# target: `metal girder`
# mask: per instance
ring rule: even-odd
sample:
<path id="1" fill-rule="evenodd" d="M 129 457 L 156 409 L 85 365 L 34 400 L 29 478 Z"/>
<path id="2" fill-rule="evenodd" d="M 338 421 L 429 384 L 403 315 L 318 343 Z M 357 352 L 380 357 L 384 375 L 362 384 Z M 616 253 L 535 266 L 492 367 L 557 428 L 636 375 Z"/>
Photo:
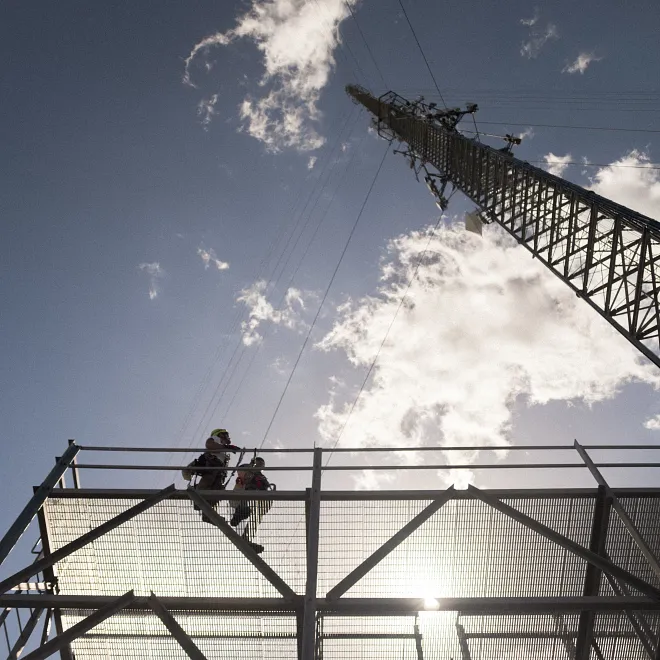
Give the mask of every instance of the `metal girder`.
<path id="1" fill-rule="evenodd" d="M 445 503 L 451 499 L 454 492 L 452 485 L 439 497 L 420 512 L 352 571 L 327 593 L 326 598 L 330 600 L 338 598 L 345 593 L 416 530 L 438 511 Z"/>
<path id="2" fill-rule="evenodd" d="M 43 612 L 43 608 L 38 608 L 33 610 L 30 617 L 21 632 L 17 640 L 12 647 L 8 656 L 7 660 L 15 660 L 19 657 L 33 632 L 36 627 Z"/>
<path id="3" fill-rule="evenodd" d="M 80 448 L 76 444 L 71 444 L 57 462 L 46 478 L 37 489 L 30 500 L 0 541 L 0 564 L 2 564 L 11 550 L 22 535 L 49 495 L 51 491 L 61 479 Z M 15 583 L 23 581 L 17 579 Z"/>
<path id="4" fill-rule="evenodd" d="M 606 539 L 609 521 L 609 514 L 611 503 L 610 499 L 604 486 L 599 486 L 598 495 L 595 502 L 589 549 L 596 554 L 604 556 Z M 578 625 L 578 632 L 575 644 L 575 660 L 589 660 L 593 637 L 594 611 L 585 611 L 580 614 Z M 592 564 L 588 564 L 586 570 L 583 596 L 596 596 L 600 593 L 601 570 Z"/>
<path id="5" fill-rule="evenodd" d="M 649 659 L 657 659 L 657 649 L 655 655 L 652 645 L 650 641 L 653 637 L 653 633 L 642 615 L 639 620 L 636 612 L 631 608 L 626 608 L 624 611 L 627 618 L 637 637 L 644 648 Z M 618 596 L 626 596 L 628 592 L 624 586 L 618 583 L 616 579 L 610 575 L 606 574 L 605 576 L 613 592 Z"/>
<path id="6" fill-rule="evenodd" d="M 461 616 L 482 615 L 542 613 L 571 613 L 587 610 L 606 612 L 629 610 L 636 611 L 660 611 L 660 602 L 644 596 L 610 596 L 506 597 L 482 597 L 446 598 L 439 596 L 434 611 L 449 611 L 460 612 Z M 166 608 L 172 611 L 208 612 L 212 611 L 241 612 L 279 612 L 291 615 L 302 610 L 303 598 L 298 595 L 293 602 L 283 598 L 231 597 L 163 597 L 159 599 Z M 398 616 L 404 614 L 413 615 L 427 610 L 424 598 L 344 598 L 331 601 L 321 598 L 317 598 L 317 611 L 330 614 L 366 616 Z M 0 607 L 22 608 L 49 607 L 55 610 L 82 609 L 98 609 L 116 601 L 114 597 L 77 595 L 26 594 L 0 594 Z M 146 610 L 151 609 L 145 597 L 135 597 L 130 610 Z"/>
<path id="7" fill-rule="evenodd" d="M 458 622 L 455 625 L 461 653 L 462 660 L 471 660 L 471 655 L 467 638 L 464 627 Z"/>
<path id="8" fill-rule="evenodd" d="M 612 502 L 612 507 L 618 515 L 634 542 L 645 558 L 656 577 L 660 579 L 660 564 L 652 551 L 637 529 L 632 520 L 610 488 L 607 482 L 598 469 L 586 451 L 576 439 L 574 443 L 575 448 L 583 460 L 585 464 L 600 487 L 605 489 Z"/>
<path id="9" fill-rule="evenodd" d="M 307 529 L 306 558 L 306 586 L 304 599 L 302 641 L 301 646 L 301 660 L 315 660 L 316 652 L 316 605 L 319 543 L 320 511 L 320 496 L 322 473 L 322 449 L 314 448 L 312 484 L 309 494 L 309 509 Z"/>
<path id="10" fill-rule="evenodd" d="M 197 492 L 193 488 L 188 488 L 187 493 L 190 498 L 210 520 L 214 525 L 220 529 L 231 542 L 248 560 L 273 586 L 286 599 L 292 601 L 296 598 L 296 594 L 268 564 L 250 547 L 248 543 L 239 536 L 223 517 L 219 515 L 211 505 Z"/>
<path id="11" fill-rule="evenodd" d="M 48 521 L 46 514 L 46 507 L 42 507 L 37 514 L 43 557 L 49 557 L 51 553 L 50 542 L 50 537 Z M 61 634 L 64 629 L 62 623 L 61 611 L 58 609 L 52 609 L 52 620 L 55 626 L 56 634 Z M 64 645 L 59 652 L 60 660 L 74 660 L 73 655 L 68 645 Z M 56 582 L 55 572 L 52 566 L 43 570 L 43 577 L 53 583 Z M 50 624 L 48 627 L 48 633 L 50 633 Z M 45 643 L 45 639 L 41 644 Z"/>
<path id="12" fill-rule="evenodd" d="M 47 641 L 50 635 L 51 626 L 52 622 L 52 609 L 49 608 L 47 611 L 42 632 L 40 640 L 40 646 L 43 646 Z"/>
<path id="13" fill-rule="evenodd" d="M 383 500 L 400 501 L 431 500 L 442 496 L 445 490 L 408 490 L 346 491 L 326 490 L 321 492 L 321 501 L 378 501 Z M 549 488 L 521 489 L 489 489 L 489 493 L 497 497 L 521 499 L 546 498 L 550 499 L 579 498 L 593 498 L 597 492 L 595 488 Z M 53 492 L 52 497 L 71 499 L 141 499 L 150 497 L 159 491 L 151 489 L 82 489 L 78 491 L 71 489 Z M 217 491 L 197 491 L 219 500 L 251 500 L 270 499 L 280 501 L 305 501 L 307 497 L 306 491 L 274 491 L 270 492 L 248 491 Z M 626 488 L 612 490 L 619 497 L 660 497 L 660 488 Z M 189 500 L 187 490 L 175 490 L 168 499 L 181 500 Z M 660 449 L 660 445 L 654 446 L 632 445 L 628 447 L 620 446 L 621 450 L 640 449 Z M 451 498 L 458 500 L 472 498 L 466 491 L 456 490 Z M 479 451 L 486 449 L 493 451 L 493 447 L 483 447 L 465 448 Z M 570 450 L 574 446 L 568 445 L 559 448 Z M 535 449 L 548 449 L 548 447 L 538 447 Z M 608 447 L 596 446 L 601 449 Z M 521 447 L 511 447 L 515 450 Z"/>
<path id="14" fill-rule="evenodd" d="M 660 223 L 529 164 L 446 128 L 432 118 L 417 116 L 409 104 L 392 92 L 377 99 L 358 86 L 348 86 L 348 93 L 377 117 L 379 126 L 384 125 L 428 166 L 432 166 L 482 209 L 484 216 L 497 223 L 589 304 L 653 363 L 660 367 L 660 296 L 657 289 L 660 278 Z"/>
<path id="15" fill-rule="evenodd" d="M 72 476 L 74 489 L 80 489 L 80 482 L 79 471 L 76 464 L 77 462 L 77 458 L 75 455 L 72 460 L 70 465 Z M 75 445 L 75 440 L 69 438 L 68 445 Z"/>
<path id="16" fill-rule="evenodd" d="M 152 609 L 186 653 L 191 660 L 207 660 L 203 653 L 198 648 L 190 637 L 177 622 L 172 615 L 152 592 L 147 601 Z"/>
<path id="17" fill-rule="evenodd" d="M 129 520 L 142 513 L 169 496 L 175 490 L 173 485 L 166 488 L 149 498 L 130 508 L 68 544 L 37 561 L 0 582 L 0 592 L 4 592 L 35 574 L 50 568 L 62 559 L 92 542 Z"/>
<path id="18" fill-rule="evenodd" d="M 470 485 L 467 490 L 476 498 L 548 539 L 561 546 L 595 566 L 625 582 L 656 601 L 660 602 L 660 590 L 617 565 L 575 542 L 525 514 L 484 492 Z"/>
<path id="19" fill-rule="evenodd" d="M 416 617 L 414 627 L 414 634 L 416 649 L 417 656 L 417 660 L 424 660 L 423 651 L 422 638 L 417 621 Z"/>
<path id="20" fill-rule="evenodd" d="M 106 605 L 93 613 L 84 619 L 47 642 L 42 646 L 25 656 L 23 660 L 42 660 L 48 657 L 62 648 L 67 646 L 73 641 L 106 619 L 125 608 L 131 605 L 135 597 L 132 590 L 118 598 L 114 598 Z"/>

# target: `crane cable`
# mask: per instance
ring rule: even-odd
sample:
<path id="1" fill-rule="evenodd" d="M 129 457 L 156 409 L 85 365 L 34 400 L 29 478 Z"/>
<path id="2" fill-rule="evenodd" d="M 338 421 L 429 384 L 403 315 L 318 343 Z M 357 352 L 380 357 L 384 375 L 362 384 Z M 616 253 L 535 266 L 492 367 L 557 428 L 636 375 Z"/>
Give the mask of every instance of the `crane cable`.
<path id="1" fill-rule="evenodd" d="M 400 6 L 412 33 L 424 61 L 435 86 L 437 92 L 445 108 L 445 109 L 449 109 L 440 90 L 436 79 L 424 52 L 414 29 L 403 4 L 402 0 L 398 0 Z"/>
<path id="2" fill-rule="evenodd" d="M 262 448 L 272 427 L 278 412 L 300 361 L 330 290 L 361 218 L 374 188 L 388 153 L 390 145 L 388 144 L 359 211 L 355 220 L 325 291 L 314 318 L 299 352 L 290 374 L 265 432 L 261 443 L 259 449 Z"/>

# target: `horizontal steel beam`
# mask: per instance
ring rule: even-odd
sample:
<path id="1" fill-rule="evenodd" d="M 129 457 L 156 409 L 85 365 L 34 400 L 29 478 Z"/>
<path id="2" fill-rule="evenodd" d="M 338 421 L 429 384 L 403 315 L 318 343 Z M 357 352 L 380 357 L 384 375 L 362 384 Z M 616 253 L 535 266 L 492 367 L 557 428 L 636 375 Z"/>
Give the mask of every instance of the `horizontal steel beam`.
<path id="1" fill-rule="evenodd" d="M 357 501 L 386 500 L 399 501 L 403 500 L 420 501 L 436 499 L 443 494 L 444 490 L 419 490 L 338 491 L 328 490 L 320 492 L 321 501 Z M 484 491 L 498 498 L 533 499 L 596 498 L 597 488 L 570 488 L 564 489 L 492 489 Z M 54 490 L 51 497 L 57 499 L 147 499 L 160 491 L 149 489 L 92 489 L 84 488 L 79 490 L 67 489 Z M 305 491 L 275 491 L 263 492 L 257 491 L 210 490 L 198 492 L 207 497 L 211 497 L 217 500 L 244 500 L 305 501 L 307 496 Z M 612 490 L 619 497 L 650 498 L 660 497 L 660 488 L 626 488 Z M 168 499 L 181 500 L 188 500 L 187 490 L 177 490 L 172 492 Z M 455 500 L 472 499 L 466 490 L 455 490 L 451 497 Z"/>
<path id="2" fill-rule="evenodd" d="M 587 469 L 583 463 L 563 463 L 518 463 L 482 464 L 478 463 L 452 464 L 426 464 L 362 465 L 324 465 L 324 471 L 402 470 L 495 470 L 518 469 L 530 470 L 535 469 Z M 184 465 L 175 466 L 146 464 L 142 465 L 107 464 L 77 464 L 78 469 L 118 470 L 141 471 L 180 471 L 191 468 Z M 596 464 L 597 468 L 660 468 L 660 462 L 605 462 Z M 272 466 L 265 469 L 269 471 L 289 472 L 294 471 L 312 471 L 312 466 Z M 195 472 L 218 471 L 218 467 L 195 467 Z M 259 467 L 246 467 L 241 469 L 247 472 L 255 472 L 264 469 Z"/>
<path id="3" fill-rule="evenodd" d="M 445 611 L 460 612 L 462 616 L 510 614 L 576 612 L 587 610 L 601 612 L 630 610 L 641 611 L 660 611 L 660 602 L 641 596 L 588 597 L 578 596 L 574 597 L 537 597 L 436 598 L 437 606 L 428 607 L 429 598 L 343 598 L 331 601 L 321 598 L 317 599 L 317 609 L 325 614 L 350 615 L 413 615 L 421 611 Z M 293 614 L 302 607 L 303 599 L 298 595 L 295 600 L 289 601 L 283 598 L 255 598 L 163 597 L 159 599 L 169 611 L 206 612 L 265 612 Z M 98 609 L 116 601 L 116 597 L 104 596 L 34 594 L 0 594 L 0 607 L 21 608 L 47 607 L 55 610 Z M 151 610 L 147 597 L 134 597 L 127 610 Z"/>
<path id="4" fill-rule="evenodd" d="M 357 447 L 321 448 L 323 452 L 340 453 L 399 452 L 434 451 L 496 451 L 500 450 L 511 451 L 537 451 L 560 450 L 572 450 L 574 445 L 476 445 L 474 446 L 425 446 L 417 447 L 413 446 L 385 448 L 379 447 Z M 132 452 L 155 453 L 201 453 L 206 452 L 207 448 L 155 447 L 135 447 L 78 445 L 79 450 L 105 452 Z M 660 444 L 638 445 L 612 444 L 581 444 L 587 449 L 609 450 L 636 449 L 660 449 Z M 246 448 L 246 454 L 255 451 L 259 453 L 313 453 L 313 448 Z"/>

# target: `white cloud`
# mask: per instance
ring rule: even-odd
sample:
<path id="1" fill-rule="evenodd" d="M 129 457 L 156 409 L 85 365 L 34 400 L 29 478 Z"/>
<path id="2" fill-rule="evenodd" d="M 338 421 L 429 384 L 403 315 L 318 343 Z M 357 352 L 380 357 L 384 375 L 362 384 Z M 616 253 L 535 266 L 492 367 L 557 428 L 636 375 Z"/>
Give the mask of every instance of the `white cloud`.
<path id="1" fill-rule="evenodd" d="M 535 136 L 535 132 L 533 128 L 532 127 L 528 127 L 518 134 L 518 136 L 521 140 L 526 139 L 531 139 Z"/>
<path id="2" fill-rule="evenodd" d="M 565 286 L 497 227 L 486 228 L 482 239 L 456 226 L 440 229 L 429 242 L 429 232 L 416 232 L 396 238 L 389 244 L 389 274 L 378 294 L 346 305 L 334 326 L 318 346 L 324 350 L 342 350 L 350 362 L 364 374 L 378 351 L 408 283 L 428 245 L 428 249 L 373 370 L 371 383 L 363 390 L 341 440 L 351 446 L 487 445 L 507 443 L 512 422 L 512 405 L 521 399 L 531 405 L 560 400 L 582 400 L 588 404 L 610 398 L 628 381 L 640 381 L 660 388 L 660 376 L 627 342 Z M 347 421 L 355 396 L 339 397 L 336 390 L 317 412 L 322 439 L 332 444 Z"/>
<path id="3" fill-rule="evenodd" d="M 220 271 L 229 269 L 230 263 L 219 260 L 215 252 L 212 248 L 208 250 L 200 246 L 197 251 L 197 253 L 201 258 L 204 264 L 205 269 L 208 269 L 211 264 Z"/>
<path id="4" fill-rule="evenodd" d="M 149 278 L 149 289 L 148 293 L 150 300 L 154 300 L 159 295 L 160 289 L 159 282 L 164 276 L 164 272 L 159 263 L 157 262 L 153 262 L 151 263 L 142 263 L 139 265 L 139 269 L 145 272 Z"/>
<path id="5" fill-rule="evenodd" d="M 268 286 L 267 281 L 261 280 L 241 291 L 236 300 L 246 305 L 249 310 L 249 316 L 247 321 L 242 322 L 241 326 L 243 334 L 242 338 L 244 345 L 249 346 L 261 342 L 264 338 L 258 331 L 259 326 L 264 322 L 268 322 L 294 330 L 305 325 L 301 318 L 301 313 L 305 308 L 303 292 L 294 288 L 289 289 L 279 309 L 277 309 L 267 300 L 266 293 Z"/>
<path id="6" fill-rule="evenodd" d="M 308 161 L 307 168 L 310 170 L 312 170 L 316 164 L 317 158 L 316 156 L 311 156 Z"/>
<path id="7" fill-rule="evenodd" d="M 660 431 L 660 414 L 654 417 L 649 419 L 643 424 L 646 429 Z"/>
<path id="8" fill-rule="evenodd" d="M 589 188 L 595 192 L 629 208 L 660 221 L 660 170 L 649 169 L 654 165 L 648 154 L 637 150 L 633 150 L 607 167 L 599 169 L 592 178 Z"/>
<path id="9" fill-rule="evenodd" d="M 562 72 L 571 74 L 578 73 L 583 74 L 592 62 L 596 62 L 602 59 L 597 57 L 592 53 L 583 53 L 585 52 L 579 54 L 575 61 L 565 66 L 562 70 Z"/>
<path id="10" fill-rule="evenodd" d="M 520 23 L 523 25 L 530 27 L 534 26 L 538 21 L 540 17 L 539 11 L 536 7 L 533 17 L 532 17 L 528 19 L 520 19 Z"/>
<path id="11" fill-rule="evenodd" d="M 354 490 L 381 490 L 386 485 L 391 483 L 395 480 L 395 476 L 384 471 L 376 471 L 367 469 L 356 475 L 350 475 L 354 483 Z"/>
<path id="12" fill-rule="evenodd" d="M 545 44 L 550 40 L 558 39 L 559 36 L 556 25 L 549 22 L 545 28 L 541 28 L 537 26 L 538 18 L 532 22 L 525 24 L 530 26 L 530 33 L 527 40 L 521 44 L 520 52 L 521 56 L 532 59 L 537 57 Z"/>
<path id="13" fill-rule="evenodd" d="M 572 161 L 571 153 L 564 156 L 558 156 L 550 152 L 544 158 L 546 164 L 545 169 L 552 174 L 561 177 Z"/>
<path id="14" fill-rule="evenodd" d="M 218 94 L 214 94 L 208 99 L 203 99 L 198 103 L 197 112 L 201 119 L 201 123 L 205 131 L 208 127 L 211 122 L 212 118 L 216 113 L 215 106 L 218 100 Z"/>
<path id="15" fill-rule="evenodd" d="M 305 152 L 320 147 L 325 141 L 317 132 L 316 124 L 320 116 L 318 105 L 320 94 L 327 83 L 335 63 L 333 52 L 339 41 L 338 26 L 349 14 L 346 0 L 324 0 L 320 3 L 303 0 L 253 0 L 250 8 L 237 18 L 237 25 L 226 32 L 207 37 L 194 46 L 185 62 L 184 83 L 194 86 L 191 77 L 191 67 L 196 58 L 216 46 L 227 46 L 242 38 L 251 39 L 262 54 L 265 71 L 260 83 L 265 92 L 257 98 L 247 96 L 241 105 L 239 112 L 244 128 L 249 134 L 263 142 L 271 152 L 290 147 Z M 348 4 L 353 4 L 356 0 L 348 0 Z"/>

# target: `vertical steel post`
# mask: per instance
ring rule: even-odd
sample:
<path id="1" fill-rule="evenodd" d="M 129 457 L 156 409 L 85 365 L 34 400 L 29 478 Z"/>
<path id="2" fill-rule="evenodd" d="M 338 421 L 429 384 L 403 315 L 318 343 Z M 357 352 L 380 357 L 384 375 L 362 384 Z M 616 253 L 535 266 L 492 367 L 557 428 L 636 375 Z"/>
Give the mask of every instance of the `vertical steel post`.
<path id="1" fill-rule="evenodd" d="M 611 501 L 604 486 L 599 486 L 594 506 L 594 511 L 589 548 L 593 552 L 604 557 L 609 518 Z M 594 611 L 582 611 L 579 618 L 576 645 L 575 660 L 589 660 L 593 639 L 593 630 L 595 615 Z M 596 596 L 600 593 L 601 570 L 592 564 L 587 564 L 583 594 L 585 596 Z"/>
<path id="2" fill-rule="evenodd" d="M 41 508 L 37 515 L 39 526 L 42 548 L 42 552 L 40 556 L 49 557 L 51 553 L 50 546 L 50 535 L 48 529 L 48 521 L 45 514 L 45 510 Z M 61 610 L 56 607 L 52 609 L 52 619 L 54 623 L 56 635 L 61 635 L 64 631 L 62 621 Z M 60 660 L 74 660 L 72 652 L 69 646 L 65 645 L 59 650 Z M 55 585 L 57 581 L 53 566 L 44 569 L 43 573 L 45 579 Z M 42 646 L 47 642 L 50 634 L 50 626 L 48 626 L 48 635 L 44 638 L 42 634 Z M 50 591 L 52 594 L 53 586 Z"/>
<path id="3" fill-rule="evenodd" d="M 318 571 L 319 530 L 320 524 L 320 497 L 322 470 L 322 448 L 314 448 L 313 460 L 312 485 L 309 500 L 309 523 L 307 531 L 307 545 L 306 560 L 307 564 L 306 587 L 304 600 L 302 642 L 302 660 L 315 660 L 316 612 L 317 579 Z"/>
<path id="4" fill-rule="evenodd" d="M 25 531 L 34 517 L 40 509 L 52 490 L 67 470 L 80 448 L 76 444 L 71 444 L 57 462 L 46 478 L 37 489 L 33 496 L 6 533 L 0 542 L 0 565 L 2 563 Z"/>
<path id="5" fill-rule="evenodd" d="M 575 439 L 574 444 L 575 448 L 594 478 L 600 486 L 604 487 L 608 496 L 612 501 L 612 507 L 616 512 L 639 549 L 649 564 L 656 577 L 660 580 L 660 565 L 657 559 L 639 532 L 631 519 L 586 451 Z"/>
<path id="6" fill-rule="evenodd" d="M 422 638 L 416 616 L 415 620 L 414 629 L 415 642 L 416 648 L 417 660 L 424 660 L 423 653 Z"/>
<path id="7" fill-rule="evenodd" d="M 455 625 L 460 648 L 462 660 L 471 660 L 471 655 L 467 639 L 463 625 L 457 622 Z"/>
<path id="8" fill-rule="evenodd" d="M 79 472 L 76 464 L 77 462 L 77 457 L 74 457 L 71 463 L 71 469 L 73 482 L 73 486 L 76 490 L 80 488 L 80 481 Z M 68 439 L 69 446 L 75 443 L 75 439 Z"/>

